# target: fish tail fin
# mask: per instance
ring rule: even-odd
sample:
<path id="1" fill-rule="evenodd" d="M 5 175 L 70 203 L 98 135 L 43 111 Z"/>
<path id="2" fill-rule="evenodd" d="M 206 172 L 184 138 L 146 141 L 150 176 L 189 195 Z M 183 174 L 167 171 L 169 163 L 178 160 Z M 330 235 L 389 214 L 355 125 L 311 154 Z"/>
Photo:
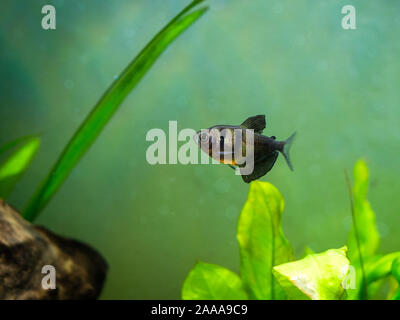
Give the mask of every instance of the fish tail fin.
<path id="1" fill-rule="evenodd" d="M 289 138 L 284 141 L 282 149 L 280 151 L 284 157 L 291 171 L 293 171 L 293 167 L 290 159 L 289 152 L 294 141 L 296 134 L 296 132 L 294 132 Z"/>

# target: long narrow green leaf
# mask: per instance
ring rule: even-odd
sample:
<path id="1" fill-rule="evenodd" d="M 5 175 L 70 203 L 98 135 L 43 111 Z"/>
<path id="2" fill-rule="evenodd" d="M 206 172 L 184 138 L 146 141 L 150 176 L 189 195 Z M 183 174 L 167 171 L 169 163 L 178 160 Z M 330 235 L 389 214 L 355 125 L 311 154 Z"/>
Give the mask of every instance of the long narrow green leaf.
<path id="1" fill-rule="evenodd" d="M 249 298 L 244 288 L 242 282 L 239 276 L 233 272 L 223 267 L 216 265 L 202 262 L 198 262 L 190 272 L 184 282 L 182 289 L 182 299 L 187 300 L 245 300 Z"/>
<path id="2" fill-rule="evenodd" d="M 31 162 L 39 147 L 40 141 L 38 137 L 30 137 L 27 142 L 17 149 L 8 157 L 0 165 L 0 198 L 6 199 L 13 189 L 16 184 Z M 16 140 L 8 145 L 14 146 L 27 138 L 24 137 Z"/>
<path id="3" fill-rule="evenodd" d="M 204 0 L 195 0 L 183 10 L 162 29 L 134 59 L 109 88 L 88 116 L 69 142 L 54 166 L 39 188 L 29 202 L 24 212 L 24 216 L 28 221 L 33 221 L 44 208 L 68 176 L 71 171 L 95 140 L 116 111 L 122 102 L 131 91 L 138 83 L 161 54 L 179 35 L 195 22 L 198 18 L 204 14 L 207 8 L 205 7 L 189 12 L 191 10 Z"/>
<path id="4" fill-rule="evenodd" d="M 241 262 L 241 276 L 244 284 L 249 291 L 251 299 L 284 299 L 285 295 L 272 274 L 272 268 L 277 265 L 293 260 L 293 251 L 288 241 L 284 235 L 280 224 L 282 212 L 284 207 L 284 203 L 281 193 L 271 184 L 266 182 L 255 181 L 251 182 L 248 198 L 242 210 L 239 220 L 237 233 L 237 237 L 239 242 Z"/>

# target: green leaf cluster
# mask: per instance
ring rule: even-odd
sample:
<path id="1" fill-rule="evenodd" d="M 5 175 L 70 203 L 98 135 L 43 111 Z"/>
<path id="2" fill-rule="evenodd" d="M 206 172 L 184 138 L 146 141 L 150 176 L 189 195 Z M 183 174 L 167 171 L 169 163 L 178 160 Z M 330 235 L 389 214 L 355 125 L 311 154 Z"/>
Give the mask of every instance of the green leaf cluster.
<path id="1" fill-rule="evenodd" d="M 367 199 L 367 194 L 369 182 L 369 170 L 364 160 L 358 160 L 354 167 L 354 184 L 350 193 L 353 219 L 353 225 L 349 234 L 348 243 L 349 251 L 348 255 L 356 276 L 355 287 L 347 289 L 348 299 L 373 299 L 379 288 L 383 283 L 384 279 L 393 275 L 392 268 L 394 261 L 400 257 L 400 252 L 396 252 L 384 255 L 377 253 L 380 241 L 376 223 L 375 215 Z"/>
<path id="2" fill-rule="evenodd" d="M 375 215 L 367 199 L 369 176 L 368 167 L 364 161 L 360 160 L 354 166 L 354 186 L 350 192 L 353 223 L 349 236 L 347 246 L 337 249 L 331 249 L 321 253 L 315 253 L 307 246 L 303 258 L 295 261 L 291 245 L 285 237 L 281 227 L 281 218 L 284 207 L 284 200 L 279 191 L 270 183 L 257 181 L 251 182 L 248 198 L 240 214 L 237 232 L 240 254 L 240 276 L 220 266 L 198 262 L 184 282 L 182 290 L 182 299 L 279 299 L 312 300 L 359 299 L 373 298 L 386 278 L 392 277 L 400 283 L 400 252 L 383 255 L 377 254 L 379 243 L 379 237 L 375 221 Z M 387 298 L 400 299 L 400 290 L 397 283 Z"/>

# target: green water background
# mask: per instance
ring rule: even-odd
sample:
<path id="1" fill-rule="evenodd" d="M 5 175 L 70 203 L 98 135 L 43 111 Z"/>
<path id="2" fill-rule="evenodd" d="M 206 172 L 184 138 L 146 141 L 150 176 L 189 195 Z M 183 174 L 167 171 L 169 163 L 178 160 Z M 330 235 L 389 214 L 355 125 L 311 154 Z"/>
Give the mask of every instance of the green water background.
<path id="1" fill-rule="evenodd" d="M 222 265 L 239 272 L 239 257 L 235 234 L 238 215 L 247 195 L 248 187 L 225 166 L 175 165 L 151 166 L 146 162 L 145 153 L 150 143 L 145 141 L 146 132 L 152 128 L 168 129 L 168 120 L 178 120 L 178 128 L 202 128 L 221 123 L 236 124 L 255 114 L 267 114 L 267 133 L 284 139 L 296 129 L 298 136 L 291 155 L 295 170 L 291 173 L 281 157 L 269 175 L 263 178 L 280 188 L 286 202 L 282 228 L 299 256 L 306 245 L 318 251 L 341 246 L 346 242 L 351 220 L 343 169 L 351 170 L 356 158 L 365 157 L 371 170 L 370 200 L 377 215 L 382 253 L 400 249 L 399 219 L 400 71 L 400 1 L 326 1 L 308 0 L 230 1 L 214 0 L 208 13 L 170 47 L 129 97 L 37 221 L 60 234 L 82 240 L 96 247 L 108 260 L 110 269 L 102 298 L 145 299 L 179 298 L 182 282 L 197 259 Z M 180 0 L 58 1 L 23 1 L 3 0 L 0 4 L 0 62 L 1 70 L 0 143 L 34 132 L 42 132 L 42 146 L 30 169 L 18 185 L 9 201 L 21 209 L 50 168 L 73 133 L 114 78 L 157 31 L 188 2 Z M 52 3 L 57 9 L 57 30 L 44 32 L 41 27 L 41 6 Z M 357 30 L 343 30 L 341 26 L 341 7 L 351 3 L 357 8 Z"/>

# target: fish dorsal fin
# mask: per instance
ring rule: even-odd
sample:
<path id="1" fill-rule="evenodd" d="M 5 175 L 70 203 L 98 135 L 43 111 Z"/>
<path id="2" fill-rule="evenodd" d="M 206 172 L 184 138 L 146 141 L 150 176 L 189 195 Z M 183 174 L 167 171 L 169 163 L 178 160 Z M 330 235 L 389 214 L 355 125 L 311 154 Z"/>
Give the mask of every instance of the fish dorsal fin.
<path id="1" fill-rule="evenodd" d="M 247 129 L 254 129 L 254 132 L 257 133 L 262 133 L 262 132 L 266 126 L 265 115 L 259 115 L 251 117 L 250 117 L 243 122 L 240 126 Z"/>

